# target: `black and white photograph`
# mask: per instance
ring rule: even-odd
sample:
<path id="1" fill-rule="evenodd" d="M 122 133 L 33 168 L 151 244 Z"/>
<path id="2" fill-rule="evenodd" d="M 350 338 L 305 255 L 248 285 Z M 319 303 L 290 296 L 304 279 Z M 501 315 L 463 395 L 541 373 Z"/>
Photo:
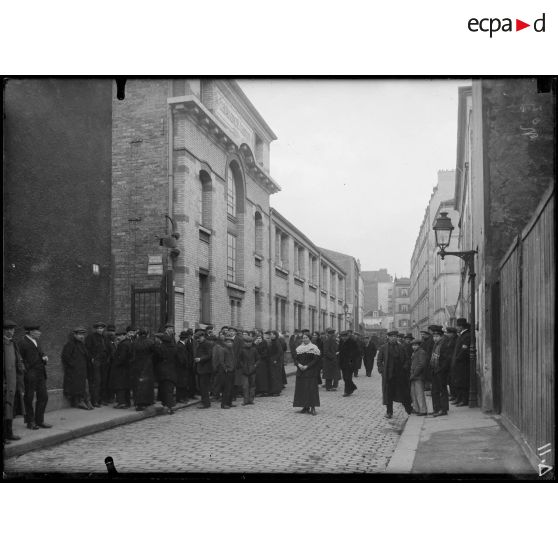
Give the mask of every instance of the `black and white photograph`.
<path id="1" fill-rule="evenodd" d="M 5 480 L 68 478 L 268 479 L 377 480 L 396 478 L 551 480 L 555 473 L 555 253 L 556 77 L 541 76 L 380 77 L 352 78 L 126 75 L 120 76 L 17 76 L 4 78 L 4 293 L 3 471 Z"/>

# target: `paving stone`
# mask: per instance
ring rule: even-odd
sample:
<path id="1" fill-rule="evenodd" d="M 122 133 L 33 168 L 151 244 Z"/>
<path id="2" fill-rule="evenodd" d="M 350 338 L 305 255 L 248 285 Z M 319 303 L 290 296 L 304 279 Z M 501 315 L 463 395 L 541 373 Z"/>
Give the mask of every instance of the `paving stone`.
<path id="1" fill-rule="evenodd" d="M 375 372 L 371 378 L 360 376 L 354 380 L 359 389 L 353 397 L 343 398 L 341 389 L 336 392 L 327 392 L 320 388 L 321 405 L 316 416 L 299 414 L 292 406 L 294 381 L 290 382 L 280 398 L 256 398 L 256 403 L 252 408 L 237 407 L 224 411 L 216 403 L 206 412 L 190 407 L 171 415 L 154 417 L 69 441 L 59 445 L 32 452 L 5 460 L 5 472 L 10 473 L 43 472 L 107 472 L 103 461 L 108 454 L 113 457 L 117 470 L 123 472 L 174 472 L 307 473 L 384 472 L 400 436 L 406 415 L 401 405 L 395 404 L 393 420 L 384 419 L 385 409 L 381 403 L 381 378 Z"/>

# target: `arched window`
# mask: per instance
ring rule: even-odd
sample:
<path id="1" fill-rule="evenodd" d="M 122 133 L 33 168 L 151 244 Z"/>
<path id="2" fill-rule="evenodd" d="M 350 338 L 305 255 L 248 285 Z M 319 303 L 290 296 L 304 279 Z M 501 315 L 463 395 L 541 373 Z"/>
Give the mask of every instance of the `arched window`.
<path id="1" fill-rule="evenodd" d="M 200 200 L 201 198 L 200 211 L 200 224 L 206 228 L 210 229 L 212 222 L 212 183 L 210 175 L 205 170 L 201 170 L 199 175 L 201 186 L 201 193 Z"/>
<path id="2" fill-rule="evenodd" d="M 255 250 L 257 254 L 262 255 L 263 253 L 263 221 L 261 213 L 258 211 L 256 211 L 255 216 Z"/>
<path id="3" fill-rule="evenodd" d="M 244 213 L 244 200 L 242 174 L 239 165 L 237 161 L 232 161 L 229 166 L 227 176 L 227 211 L 229 215 L 236 217 L 240 213 Z"/>

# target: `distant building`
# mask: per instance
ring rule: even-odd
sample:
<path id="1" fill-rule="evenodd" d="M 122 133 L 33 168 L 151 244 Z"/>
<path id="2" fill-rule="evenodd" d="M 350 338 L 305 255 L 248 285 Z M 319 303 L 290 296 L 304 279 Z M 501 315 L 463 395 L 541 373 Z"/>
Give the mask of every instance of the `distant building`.
<path id="1" fill-rule="evenodd" d="M 410 312 L 410 300 L 409 296 L 410 286 L 410 278 L 398 278 L 396 277 L 394 281 L 393 292 L 393 327 L 401 333 L 407 333 L 411 331 Z"/>
<path id="2" fill-rule="evenodd" d="M 329 259 L 337 264 L 346 273 L 346 298 L 348 309 L 347 315 L 348 323 L 348 327 L 357 331 L 363 328 L 364 311 L 363 310 L 363 287 L 360 275 L 361 273 L 360 262 L 352 256 L 324 248 L 321 248 L 322 253 L 326 255 Z"/>
<path id="3" fill-rule="evenodd" d="M 362 271 L 361 274 L 363 282 L 364 292 L 364 298 L 363 309 L 366 316 L 371 311 L 378 311 L 389 312 L 389 290 L 393 283 L 393 277 L 387 273 L 387 269 L 383 268 L 382 269 L 370 271 Z"/>
<path id="4" fill-rule="evenodd" d="M 438 250 L 435 244 L 435 236 L 432 228 L 441 204 L 446 201 L 444 207 L 450 207 L 454 198 L 455 180 L 455 170 L 439 170 L 437 176 L 437 183 L 433 190 L 420 227 L 411 259 L 410 290 L 410 320 L 413 335 L 418 336 L 420 330 L 425 329 L 430 323 L 437 323 L 441 325 L 449 325 L 448 317 L 442 309 L 456 304 L 458 293 L 446 288 L 445 273 L 450 271 L 459 273 L 459 265 L 448 258 L 441 264 L 437 255 Z"/>

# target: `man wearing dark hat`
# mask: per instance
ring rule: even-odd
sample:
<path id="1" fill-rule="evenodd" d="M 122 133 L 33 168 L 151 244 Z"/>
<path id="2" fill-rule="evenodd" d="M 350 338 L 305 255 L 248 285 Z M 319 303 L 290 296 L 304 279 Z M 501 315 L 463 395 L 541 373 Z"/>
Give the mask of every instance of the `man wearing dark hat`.
<path id="1" fill-rule="evenodd" d="M 170 415 L 174 413 L 175 399 L 174 393 L 177 379 L 176 370 L 176 357 L 177 349 L 172 337 L 165 333 L 155 335 L 156 340 L 153 347 L 155 367 L 155 373 L 158 383 L 158 396 L 164 406 Z"/>
<path id="2" fill-rule="evenodd" d="M 465 318 L 458 318 L 456 323 L 457 335 L 451 366 L 456 398 L 454 404 L 459 407 L 468 405 L 469 401 L 470 363 L 470 347 L 471 339 L 470 326 Z"/>
<path id="3" fill-rule="evenodd" d="M 177 374 L 176 393 L 176 399 L 178 403 L 183 403 L 187 401 L 191 374 L 190 368 L 192 359 L 190 354 L 191 348 L 191 344 L 188 343 L 188 334 L 185 330 L 180 332 L 179 336 L 179 340 L 176 345 L 177 349 L 176 355 L 177 363 L 176 370 Z"/>
<path id="4" fill-rule="evenodd" d="M 427 408 L 424 390 L 424 372 L 427 364 L 425 351 L 420 346 L 422 341 L 418 339 L 411 339 L 410 344 L 413 352 L 411 357 L 410 376 L 411 395 L 413 408 L 414 412 L 419 416 L 427 416 Z"/>
<path id="5" fill-rule="evenodd" d="M 425 352 L 427 356 L 427 366 L 425 370 L 425 390 L 428 391 L 431 389 L 431 384 L 432 378 L 430 370 L 430 359 L 434 343 L 432 336 L 433 329 L 437 327 L 434 325 L 430 325 L 427 329 L 421 331 L 422 342 L 421 347 Z"/>
<path id="6" fill-rule="evenodd" d="M 25 393 L 24 397 L 25 411 L 25 421 L 28 429 L 49 428 L 52 426 L 44 422 L 44 415 L 48 399 L 48 395 L 46 383 L 46 366 L 48 362 L 48 358 L 43 352 L 39 343 L 41 332 L 39 325 L 29 325 L 25 326 L 26 334 L 20 342 L 18 346 L 23 363 L 25 367 L 24 380 L 24 385 Z M 32 406 L 36 396 L 35 408 Z"/>
<path id="7" fill-rule="evenodd" d="M 378 371 L 382 376 L 382 384 L 383 404 L 386 405 L 386 413 L 385 417 L 389 419 L 393 418 L 393 402 L 399 402 L 403 404 L 407 413 L 411 414 L 412 410 L 409 384 L 407 371 L 407 356 L 405 350 L 398 343 L 398 331 L 389 331 L 387 335 L 388 337 L 388 342 L 380 347 L 377 360 Z"/>
<path id="8" fill-rule="evenodd" d="M 13 430 L 13 417 L 14 403 L 16 391 L 23 394 L 24 390 L 24 367 L 22 359 L 17 346 L 14 342 L 14 336 L 17 324 L 10 320 L 5 320 L 3 325 L 4 351 L 3 395 L 4 425 L 3 431 L 4 443 L 8 443 L 11 441 L 20 440 L 19 436 L 14 435 Z"/>
<path id="9" fill-rule="evenodd" d="M 377 352 L 377 348 L 372 337 L 367 336 L 364 341 L 363 360 L 365 368 L 366 376 L 371 377 L 372 372 L 374 364 L 374 360 Z"/>
<path id="10" fill-rule="evenodd" d="M 449 393 L 449 402 L 455 401 L 455 390 L 453 380 L 452 368 L 451 363 L 455 349 L 455 345 L 457 340 L 457 329 L 450 326 L 446 326 L 444 333 L 444 339 L 446 350 L 449 355 L 450 361 L 447 378 Z"/>
<path id="11" fill-rule="evenodd" d="M 212 370 L 212 348 L 211 344 L 206 338 L 206 334 L 204 329 L 199 328 L 195 330 L 196 348 L 195 356 L 194 360 L 196 364 L 196 370 L 199 381 L 199 388 L 201 395 L 201 402 L 198 406 L 199 409 L 206 409 L 210 407 L 210 387 Z"/>
<path id="12" fill-rule="evenodd" d="M 342 373 L 344 384 L 344 397 L 350 396 L 357 388 L 352 379 L 356 367 L 356 363 L 360 357 L 360 350 L 356 341 L 348 331 L 341 332 L 341 340 L 339 344 L 339 365 Z"/>
<path id="13" fill-rule="evenodd" d="M 331 328 L 326 330 L 327 336 L 323 344 L 323 357 L 322 361 L 323 371 L 323 376 L 325 380 L 325 385 L 326 391 L 336 391 L 339 381 L 341 375 L 340 374 L 338 358 L 338 344 L 335 335 L 335 330 Z"/>
<path id="14" fill-rule="evenodd" d="M 131 365 L 133 357 L 133 343 L 136 333 L 136 329 L 132 326 L 128 326 L 125 332 L 120 331 L 116 333 L 118 343 L 111 367 L 111 387 L 115 393 L 116 397 L 115 409 L 128 409 L 131 405 L 131 397 L 130 392 L 131 386 Z"/>
<path id="15" fill-rule="evenodd" d="M 221 394 L 221 409 L 229 409 L 236 406 L 232 402 L 232 394 L 235 371 L 235 365 L 233 351 L 234 333 L 227 333 L 225 334 L 222 329 L 219 339 L 214 345 L 212 351 L 212 367 L 215 372 L 217 381 L 216 388 L 216 392 Z"/>
<path id="16" fill-rule="evenodd" d="M 92 361 L 92 365 L 89 379 L 91 402 L 94 407 L 99 407 L 103 404 L 108 404 L 107 395 L 107 388 L 110 353 L 104 333 L 106 324 L 102 322 L 96 322 L 93 326 L 93 330 L 85 339 L 85 346 L 91 357 Z"/>
<path id="17" fill-rule="evenodd" d="M 83 327 L 73 329 L 72 336 L 64 346 L 61 355 L 61 360 L 64 371 L 63 393 L 70 401 L 71 407 L 87 410 L 91 410 L 94 408 L 90 398 L 90 393 L 91 383 L 88 390 L 88 380 L 92 375 L 92 360 L 84 342 L 86 331 Z"/>
<path id="18" fill-rule="evenodd" d="M 434 412 L 432 416 L 436 417 L 448 415 L 449 406 L 447 388 L 447 378 L 451 362 L 451 356 L 446 349 L 442 326 L 437 326 L 433 331 L 433 335 L 434 345 L 430 360 L 430 368 L 432 376 L 432 402 Z"/>

